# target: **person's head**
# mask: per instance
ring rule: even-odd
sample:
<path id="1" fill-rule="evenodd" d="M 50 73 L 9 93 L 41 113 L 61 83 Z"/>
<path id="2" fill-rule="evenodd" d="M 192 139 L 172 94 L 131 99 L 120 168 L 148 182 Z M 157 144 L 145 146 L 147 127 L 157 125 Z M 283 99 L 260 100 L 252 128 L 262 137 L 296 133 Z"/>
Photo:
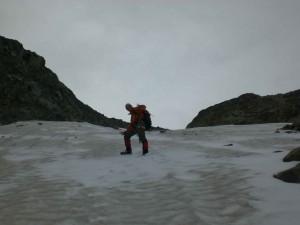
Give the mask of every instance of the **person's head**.
<path id="1" fill-rule="evenodd" d="M 125 106 L 126 110 L 130 112 L 132 109 L 133 108 L 131 104 L 129 103 L 128 102 Z"/>

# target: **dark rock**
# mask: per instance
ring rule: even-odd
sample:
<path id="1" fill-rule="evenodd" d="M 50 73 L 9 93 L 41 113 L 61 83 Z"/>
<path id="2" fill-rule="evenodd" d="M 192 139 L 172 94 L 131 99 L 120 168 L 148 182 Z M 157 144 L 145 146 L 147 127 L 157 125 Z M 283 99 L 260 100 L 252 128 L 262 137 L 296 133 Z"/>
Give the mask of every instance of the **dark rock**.
<path id="1" fill-rule="evenodd" d="M 288 124 L 281 128 L 283 130 L 287 130 L 300 131 L 300 122 L 296 121 L 298 122 L 294 122 L 293 124 Z"/>
<path id="2" fill-rule="evenodd" d="M 112 118 L 108 118 L 102 114 L 94 110 L 77 99 L 73 92 L 64 85 L 52 71 L 45 66 L 46 62 L 44 58 L 31 51 L 24 49 L 22 45 L 17 41 L 8 39 L 0 36 L 0 124 L 4 125 L 16 122 L 17 121 L 36 120 L 59 121 L 70 121 L 85 122 L 108 127 L 125 127 L 129 124 L 119 119 Z"/>
<path id="3" fill-rule="evenodd" d="M 294 128 L 295 127 L 289 124 L 285 125 L 283 128 L 282 126 L 282 130 L 293 130 Z"/>
<path id="4" fill-rule="evenodd" d="M 245 124 L 275 123 L 280 122 L 288 122 L 292 123 L 300 120 L 300 89 L 286 94 L 280 94 L 260 97 L 262 96 L 251 94 L 245 94 L 233 99 L 221 103 L 203 110 L 187 125 L 187 128 L 232 124 L 240 125 Z"/>
<path id="5" fill-rule="evenodd" d="M 300 161 L 300 147 L 299 147 L 297 148 L 296 148 L 292 150 L 284 157 L 283 161 L 285 162 L 296 161 Z"/>
<path id="6" fill-rule="evenodd" d="M 300 183 L 300 164 L 298 164 L 298 165 L 294 167 L 287 170 L 281 172 L 277 174 L 273 175 L 274 178 L 279 179 L 285 182 L 292 183 Z"/>
<path id="7" fill-rule="evenodd" d="M 223 145 L 226 146 L 233 146 L 233 144 L 226 144 L 228 145 Z"/>

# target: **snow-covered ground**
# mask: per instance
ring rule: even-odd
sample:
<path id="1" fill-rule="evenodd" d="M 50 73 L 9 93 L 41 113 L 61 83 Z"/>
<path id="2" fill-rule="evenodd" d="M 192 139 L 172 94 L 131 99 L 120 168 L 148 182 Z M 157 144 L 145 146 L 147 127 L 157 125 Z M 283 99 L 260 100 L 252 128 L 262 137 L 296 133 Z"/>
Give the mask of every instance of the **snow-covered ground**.
<path id="1" fill-rule="evenodd" d="M 300 220 L 300 185 L 285 183 L 272 177 L 274 173 L 287 169 L 298 163 L 283 163 L 282 158 L 292 149 L 300 146 L 300 133 L 288 134 L 284 132 L 275 133 L 276 129 L 280 128 L 285 124 L 270 124 L 237 126 L 233 125 L 171 131 L 165 133 L 155 132 L 147 133 L 151 153 L 143 157 L 141 147 L 136 137 L 132 138 L 133 155 L 122 156 L 118 153 L 124 149 L 122 137 L 117 130 L 97 126 L 85 123 L 49 122 L 20 122 L 0 128 L 0 224 L 34 225 L 55 224 L 102 224 L 115 225 L 119 224 L 184 225 L 192 224 L 207 225 L 261 225 L 298 225 Z M 273 153 L 278 150 L 283 152 Z"/>

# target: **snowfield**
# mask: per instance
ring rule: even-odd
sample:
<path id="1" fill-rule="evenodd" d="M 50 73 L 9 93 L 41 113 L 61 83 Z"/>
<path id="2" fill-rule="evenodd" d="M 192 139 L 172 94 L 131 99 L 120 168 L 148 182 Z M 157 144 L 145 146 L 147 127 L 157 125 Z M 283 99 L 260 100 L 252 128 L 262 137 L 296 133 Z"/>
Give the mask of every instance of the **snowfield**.
<path id="1" fill-rule="evenodd" d="M 136 136 L 132 139 L 133 155 L 120 156 L 120 151 L 124 150 L 123 139 L 118 130 L 82 123 L 34 121 L 30 122 L 20 122 L 6 126 L 0 126 L 0 223 L 4 225 L 44 225 L 48 224 L 71 225 L 79 224 L 138 225 L 253 225 L 298 225 L 300 220 L 300 184 L 285 183 L 272 177 L 274 173 L 293 167 L 298 162 L 282 163 L 283 157 L 292 149 L 300 146 L 300 133 L 274 132 L 285 124 L 244 125 L 238 126 L 231 125 L 160 132 L 147 132 L 150 154 L 142 156 L 142 148 Z"/>

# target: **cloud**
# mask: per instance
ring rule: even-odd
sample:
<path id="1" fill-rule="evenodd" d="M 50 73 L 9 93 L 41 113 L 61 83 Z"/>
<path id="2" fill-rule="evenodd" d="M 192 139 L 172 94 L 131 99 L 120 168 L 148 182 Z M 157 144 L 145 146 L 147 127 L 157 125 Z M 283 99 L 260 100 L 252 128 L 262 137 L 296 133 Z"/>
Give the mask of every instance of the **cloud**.
<path id="1" fill-rule="evenodd" d="M 227 1 L 215 0 L 191 0 L 187 1 L 175 0 L 156 0 L 152 1 L 140 0 L 112 0 L 72 1 L 62 0 L 58 1 L 34 0 L 23 1 L 19 0 L 2 1 L 0 12 L 0 26 L 4 36 L 18 40 L 23 43 L 25 48 L 32 50 L 45 57 L 47 66 L 55 72 L 61 80 L 75 93 L 78 98 L 106 116 L 129 120 L 123 105 L 128 102 L 147 104 L 155 116 L 154 125 L 172 128 L 184 128 L 196 115 L 202 109 L 247 92 L 252 92 L 262 95 L 291 91 L 299 88 L 300 78 L 298 60 L 300 55 L 298 41 L 300 37 L 299 18 L 300 1 L 292 0 L 283 1 L 277 0 L 231 0 Z"/>

